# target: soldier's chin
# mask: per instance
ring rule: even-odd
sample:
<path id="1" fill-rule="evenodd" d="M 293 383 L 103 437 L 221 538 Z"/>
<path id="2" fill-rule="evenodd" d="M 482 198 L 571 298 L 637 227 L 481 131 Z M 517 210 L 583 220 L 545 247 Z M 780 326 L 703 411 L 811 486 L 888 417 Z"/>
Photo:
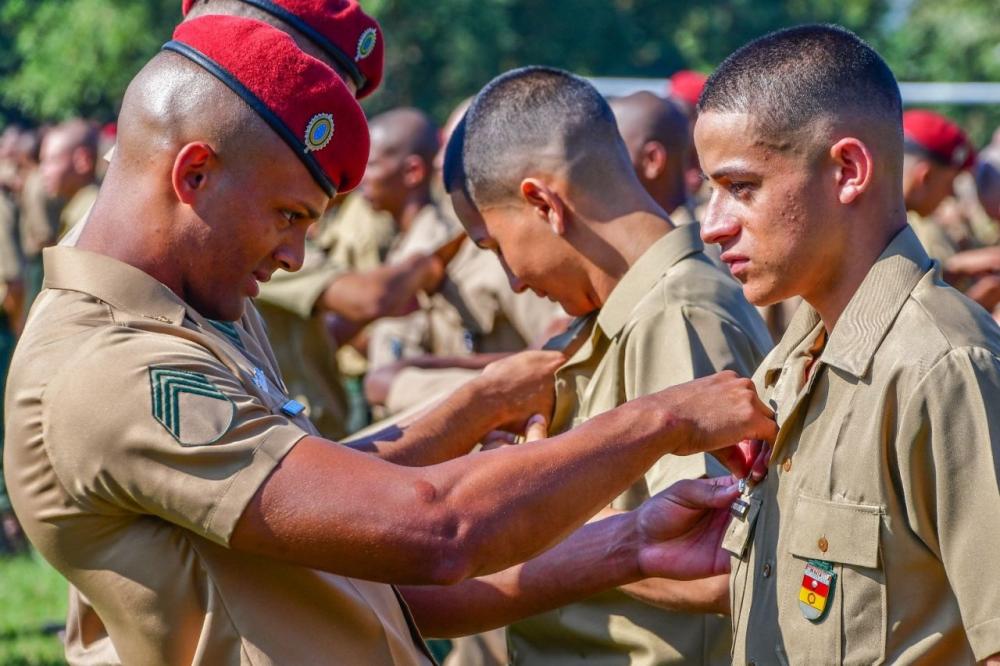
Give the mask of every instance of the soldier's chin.
<path id="1" fill-rule="evenodd" d="M 780 293 L 770 285 L 764 285 L 759 282 L 752 279 L 747 279 L 742 285 L 744 295 L 748 302 L 757 307 L 766 307 L 784 300 Z"/>

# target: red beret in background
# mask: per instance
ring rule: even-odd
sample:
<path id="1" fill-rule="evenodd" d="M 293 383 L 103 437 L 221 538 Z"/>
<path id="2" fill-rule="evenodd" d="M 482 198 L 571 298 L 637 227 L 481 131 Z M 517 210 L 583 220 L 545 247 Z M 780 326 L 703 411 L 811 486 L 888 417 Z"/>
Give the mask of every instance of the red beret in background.
<path id="1" fill-rule="evenodd" d="M 347 74 L 354 82 L 357 88 L 357 98 L 361 99 L 374 92 L 382 80 L 384 63 L 384 40 L 379 24 L 364 12 L 357 0 L 240 0 L 285 22 L 308 38 Z M 182 10 L 185 17 L 196 0 L 183 0 Z"/>
<path id="2" fill-rule="evenodd" d="M 975 150 L 963 131 L 952 121 L 936 113 L 926 110 L 910 110 L 903 113 L 904 140 L 911 149 L 915 148 L 942 163 L 961 169 L 968 169 L 975 161 Z"/>
<path id="3" fill-rule="evenodd" d="M 697 105 L 699 98 L 707 80 L 707 76 L 698 72 L 690 70 L 681 70 L 671 75 L 670 80 L 669 95 L 685 102 L 693 107 Z"/>
<path id="4" fill-rule="evenodd" d="M 366 167 L 369 150 L 369 132 L 364 114 L 356 100 L 336 73 L 324 63 L 304 53 L 286 33 L 259 21 L 223 15 L 207 15 L 183 23 L 176 28 L 172 39 L 162 49 L 184 56 L 209 72 L 237 94 L 288 144 L 328 195 L 353 189 L 359 182 Z"/>

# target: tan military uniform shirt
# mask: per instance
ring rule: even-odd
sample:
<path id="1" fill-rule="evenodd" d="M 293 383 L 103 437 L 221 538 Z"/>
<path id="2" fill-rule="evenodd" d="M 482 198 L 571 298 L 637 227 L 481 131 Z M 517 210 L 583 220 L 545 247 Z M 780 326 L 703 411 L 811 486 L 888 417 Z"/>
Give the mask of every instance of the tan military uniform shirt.
<path id="1" fill-rule="evenodd" d="M 47 197 L 39 168 L 35 168 L 25 179 L 21 196 L 20 233 L 21 246 L 25 257 L 32 258 L 39 256 L 43 248 L 55 244 L 59 226 L 58 216 L 62 206 L 61 201 Z"/>
<path id="2" fill-rule="evenodd" d="M 775 408 L 780 428 L 768 477 L 748 495 L 749 512 L 731 523 L 725 544 L 734 554 L 731 583 L 735 664 L 876 664 L 971 664 L 1000 651 L 1000 588 L 994 572 L 1000 547 L 1000 330 L 986 312 L 943 283 L 912 231 L 906 227 L 890 243 L 847 306 L 821 349 L 823 328 L 815 310 L 803 304 L 782 340 L 754 376 L 761 396 Z M 810 563 L 833 571 L 832 591 L 805 570 Z M 805 615 L 819 606 L 825 614 L 815 621 Z"/>
<path id="3" fill-rule="evenodd" d="M 269 282 L 260 284 L 260 294 L 253 302 L 267 325 L 267 330 L 281 373 L 291 395 L 305 406 L 310 420 L 326 438 L 337 440 L 345 436 L 349 405 L 336 358 L 337 347 L 327 331 L 323 316 L 314 312 L 314 306 L 322 294 L 343 270 L 308 241 L 302 269 L 294 273 L 276 271 Z"/>
<path id="4" fill-rule="evenodd" d="M 293 664 L 322 662 L 349 664 L 427 664 L 429 660 L 414 640 L 406 612 L 392 587 L 338 576 L 230 550 L 227 545 L 239 517 L 264 480 L 295 443 L 316 431 L 304 416 L 286 416 L 287 393 L 265 338 L 260 319 L 250 310 L 239 325 L 216 327 L 145 273 L 108 257 L 71 248 L 53 248 L 45 251 L 46 291 L 38 298 L 13 361 L 7 392 L 8 425 L 5 467 L 13 503 L 33 543 L 81 594 L 73 599 L 79 642 L 67 650 L 76 663 L 91 663 L 108 655 L 108 643 L 125 664 Z"/>
<path id="5" fill-rule="evenodd" d="M 448 266 L 446 278 L 438 293 L 428 297 L 421 295 L 421 309 L 406 317 L 383 319 L 374 325 L 369 346 L 369 359 L 372 367 L 377 368 L 400 359 L 425 354 L 444 356 L 465 355 L 474 352 L 504 352 L 521 350 L 542 333 L 552 318 L 562 312 L 558 306 L 530 293 L 516 294 L 511 290 L 502 267 L 493 255 L 466 241 Z M 460 232 L 446 211 L 434 204 L 423 209 L 408 232 L 394 247 L 389 261 L 417 252 L 432 252 Z"/>
<path id="6" fill-rule="evenodd" d="M 928 255 L 942 264 L 957 253 L 957 247 L 942 227 L 932 217 L 923 217 L 910 210 L 907 214 L 908 222 Z"/>
<path id="7" fill-rule="evenodd" d="M 621 279 L 598 314 L 589 338 L 556 374 L 556 405 L 552 433 L 562 432 L 634 398 L 728 368 L 748 377 L 772 345 L 766 329 L 753 307 L 743 298 L 740 286 L 710 262 L 703 253 L 697 224 L 678 227 L 653 244 Z M 584 663 L 645 666 L 670 663 L 728 663 L 730 625 L 727 618 L 709 615 L 672 613 L 643 603 L 616 589 L 518 623 L 509 627 L 509 645 L 513 664 L 555 665 Z M 630 489 L 612 503 L 614 508 L 631 509 L 677 480 L 725 473 L 714 459 L 698 456 L 662 458 Z"/>
<path id="8" fill-rule="evenodd" d="M 0 191 L 0 303 L 7 297 L 8 285 L 21 279 L 21 259 L 17 244 L 17 212 L 14 202 L 4 193 Z"/>
<path id="9" fill-rule="evenodd" d="M 380 266 L 385 260 L 396 234 L 395 224 L 389 214 L 373 210 L 361 194 L 354 192 L 347 197 L 328 221 L 324 220 L 316 235 L 317 244 L 324 249 L 331 260 L 336 264 L 350 270 L 369 270 Z"/>
<path id="10" fill-rule="evenodd" d="M 97 198 L 99 187 L 95 182 L 79 190 L 66 204 L 60 214 L 60 236 L 64 235 L 73 227 L 84 221 Z"/>

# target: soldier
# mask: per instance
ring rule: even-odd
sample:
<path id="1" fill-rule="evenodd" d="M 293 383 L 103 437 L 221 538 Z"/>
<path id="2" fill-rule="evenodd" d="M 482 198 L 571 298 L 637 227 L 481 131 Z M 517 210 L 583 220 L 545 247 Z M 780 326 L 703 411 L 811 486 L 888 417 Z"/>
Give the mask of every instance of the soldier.
<path id="1" fill-rule="evenodd" d="M 1000 548 L 1000 329 L 986 313 L 945 284 L 906 220 L 902 175 L 904 144 L 900 92 L 892 73 L 880 56 L 850 31 L 835 26 L 807 25 L 767 34 L 732 53 L 710 77 L 701 99 L 694 137 L 702 165 L 714 191 L 701 229 L 704 241 L 718 243 L 749 301 L 761 305 L 799 294 L 806 302 L 754 377 L 762 396 L 775 407 L 780 426 L 768 475 L 736 504 L 725 546 L 733 553 L 731 593 L 735 664 L 796 663 L 997 663 L 1000 646 L 1000 587 L 984 580 L 984 567 Z"/>
<path id="2" fill-rule="evenodd" d="M 92 122 L 81 119 L 73 119 L 47 130 L 41 146 L 39 170 L 48 196 L 62 200 L 65 204 L 59 214 L 61 236 L 86 215 L 96 197 L 98 186 L 96 180 L 98 129 Z"/>
<path id="3" fill-rule="evenodd" d="M 165 49 L 132 80 L 121 107 L 118 148 L 78 246 L 46 250 L 47 287 L 38 300 L 12 364 L 5 468 L 13 502 L 35 546 L 93 603 L 78 648 L 109 650 L 124 663 L 301 663 L 428 664 L 414 626 L 391 585 L 372 582 L 453 583 L 475 572 L 497 571 L 548 547 L 627 485 L 657 456 L 719 448 L 744 437 L 771 438 L 775 426 L 746 381 L 727 373 L 635 401 L 558 438 L 457 459 L 483 433 L 506 422 L 518 423 L 544 403 L 544 390 L 530 388 L 556 361 L 551 354 L 522 355 L 494 368 L 391 441 L 383 435 L 356 449 L 322 440 L 285 389 L 262 330 L 244 304 L 279 265 L 292 271 L 301 266 L 305 233 L 337 191 L 353 188 L 363 171 L 368 135 L 362 111 L 331 69 L 302 53 L 287 35 L 258 22 L 221 15 L 183 22 Z M 718 515 L 701 510 L 735 498 L 727 483 L 688 482 L 646 504 L 644 510 L 585 527 L 571 538 L 581 579 L 561 595 L 650 575 L 698 576 L 717 572 Z M 490 614 L 552 601 L 547 578 L 534 592 L 482 612 Z M 238 343 L 209 321 L 239 321 Z M 537 560 L 542 568 L 567 554 L 559 548 Z M 425 605 L 427 627 L 439 618 Z"/>
<path id="4" fill-rule="evenodd" d="M 960 250 L 932 216 L 944 200 L 953 193 L 953 184 L 960 171 L 968 169 L 975 163 L 975 153 L 963 131 L 948 119 L 931 111 L 921 110 L 910 110 L 903 114 L 904 148 L 903 189 L 909 222 L 930 257 L 944 263 Z"/>
<path id="5" fill-rule="evenodd" d="M 419 355 L 449 356 L 517 351 L 526 347 L 541 331 L 555 310 L 532 295 L 519 296 L 510 291 L 504 273 L 493 257 L 469 243 L 464 243 L 447 267 L 447 278 L 436 295 L 423 299 L 421 310 L 404 318 L 380 321 L 373 329 L 369 350 L 371 368 L 376 369 L 398 360 Z M 436 203 L 432 197 L 433 163 L 439 147 L 437 130 L 424 114 L 414 109 L 397 109 L 372 118 L 372 152 L 362 186 L 364 193 L 375 209 L 389 212 L 396 222 L 401 234 L 387 256 L 390 263 L 417 252 L 436 248 L 462 233 L 459 225 L 443 204 Z M 409 399 L 394 401 L 400 409 L 427 398 L 424 377 L 413 377 L 412 382 L 393 380 L 393 392 L 406 394 Z"/>
<path id="6" fill-rule="evenodd" d="M 497 252 L 516 291 L 534 290 L 558 301 L 569 314 L 586 317 L 582 345 L 556 373 L 556 401 L 551 431 L 558 434 L 640 396 L 727 368 L 748 376 L 772 346 L 765 326 L 734 280 L 705 256 L 696 223 L 676 227 L 630 166 L 636 160 L 619 134 L 611 108 L 590 84 L 564 71 L 531 66 L 502 75 L 480 92 L 453 139 L 452 158 L 461 156 L 467 182 L 452 190 L 463 223 L 475 244 Z M 729 624 L 724 618 L 701 613 L 724 609 L 727 577 L 694 586 L 654 580 L 610 591 L 509 626 L 510 658 L 515 664 L 728 663 Z M 663 458 L 649 468 L 640 481 L 610 504 L 614 510 L 631 510 L 677 480 L 725 473 L 711 458 Z M 681 150 L 666 151 L 661 144 L 647 142 L 636 153 L 654 153 L 648 175 L 670 158 L 673 192 L 665 201 L 675 207 L 682 205 Z M 686 118 L 676 113 L 677 136 L 686 138 Z M 644 96 L 629 100 L 630 111 L 655 101 Z M 454 185 L 456 165 L 448 163 L 448 182 Z M 664 612 L 663 608 L 684 609 L 687 613 Z M 628 130 L 642 130 L 630 121 Z"/>

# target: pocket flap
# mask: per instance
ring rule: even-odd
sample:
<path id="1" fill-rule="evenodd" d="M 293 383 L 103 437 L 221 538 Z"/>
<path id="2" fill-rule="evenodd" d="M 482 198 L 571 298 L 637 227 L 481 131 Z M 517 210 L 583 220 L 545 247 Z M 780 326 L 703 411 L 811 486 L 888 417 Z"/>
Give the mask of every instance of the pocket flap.
<path id="1" fill-rule="evenodd" d="M 869 568 L 878 568 L 879 535 L 882 511 L 881 506 L 829 501 L 799 495 L 789 527 L 790 531 L 789 550 L 792 555 L 801 558 L 822 560 Z"/>

